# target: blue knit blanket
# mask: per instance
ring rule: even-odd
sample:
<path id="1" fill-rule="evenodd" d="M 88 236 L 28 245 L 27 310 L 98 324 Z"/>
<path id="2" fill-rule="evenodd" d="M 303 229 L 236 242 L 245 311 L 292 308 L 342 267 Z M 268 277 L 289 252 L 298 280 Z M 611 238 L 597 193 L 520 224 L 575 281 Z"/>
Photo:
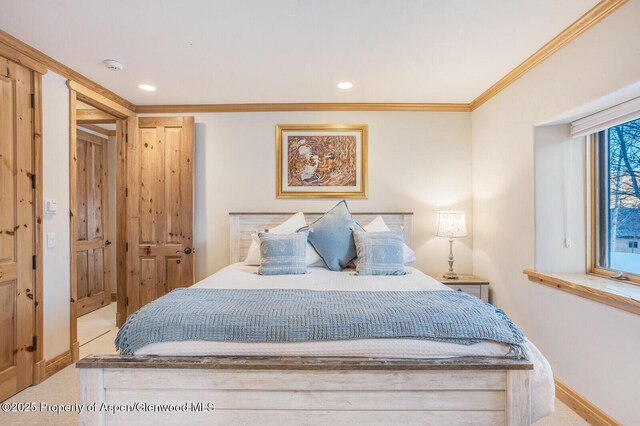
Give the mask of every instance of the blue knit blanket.
<path id="1" fill-rule="evenodd" d="M 263 342 L 297 342 L 387 338 L 421 339 L 469 345 L 485 341 L 494 341 L 510 345 L 509 358 L 526 359 L 524 335 L 503 311 L 468 294 L 452 291 L 321 291 L 298 289 L 198 289 L 180 288 L 144 306 L 129 317 L 118 333 L 115 344 L 125 354 L 130 354 L 151 343 L 176 341 Z"/>

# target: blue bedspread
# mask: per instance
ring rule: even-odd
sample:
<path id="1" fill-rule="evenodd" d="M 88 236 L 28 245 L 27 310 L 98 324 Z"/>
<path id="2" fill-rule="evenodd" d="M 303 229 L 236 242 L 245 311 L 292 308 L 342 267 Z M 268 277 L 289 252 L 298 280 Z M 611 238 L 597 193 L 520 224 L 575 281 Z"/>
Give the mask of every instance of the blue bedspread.
<path id="1" fill-rule="evenodd" d="M 118 333 L 115 344 L 123 353 L 130 354 L 151 343 L 174 341 L 295 342 L 387 338 L 401 338 L 422 339 L 468 345 L 487 340 L 508 344 L 511 348 L 508 357 L 525 359 L 524 335 L 502 310 L 464 293 L 444 290 L 438 291 L 318 291 L 299 289 L 197 289 L 181 288 L 174 291 L 144 306 L 129 317 Z"/>

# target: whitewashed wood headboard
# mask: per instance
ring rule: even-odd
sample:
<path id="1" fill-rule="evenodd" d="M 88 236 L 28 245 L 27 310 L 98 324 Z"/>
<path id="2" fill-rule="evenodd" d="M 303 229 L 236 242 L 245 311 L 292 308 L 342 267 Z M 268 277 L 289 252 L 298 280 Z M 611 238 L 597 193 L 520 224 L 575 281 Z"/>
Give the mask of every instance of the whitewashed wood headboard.
<path id="1" fill-rule="evenodd" d="M 233 212 L 229 213 L 230 227 L 230 259 L 231 263 L 236 263 L 245 259 L 251 242 L 251 234 L 257 231 L 271 228 L 285 221 L 295 213 L 239 213 Z M 363 226 L 367 224 L 377 216 L 382 216 L 388 227 L 392 230 L 403 230 L 405 243 L 412 248 L 412 239 L 413 229 L 412 225 L 413 213 L 409 212 L 381 212 L 379 213 L 352 213 L 355 220 Z M 305 213 L 305 218 L 308 224 L 309 224 L 321 217 L 324 213 Z"/>

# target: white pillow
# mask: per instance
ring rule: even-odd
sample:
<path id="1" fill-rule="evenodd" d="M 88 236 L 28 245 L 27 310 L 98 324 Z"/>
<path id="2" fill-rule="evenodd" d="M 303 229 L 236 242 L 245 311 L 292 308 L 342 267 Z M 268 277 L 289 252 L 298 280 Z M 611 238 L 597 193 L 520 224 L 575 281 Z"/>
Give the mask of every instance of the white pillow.
<path id="1" fill-rule="evenodd" d="M 286 235 L 294 233 L 306 225 L 306 221 L 302 212 L 298 212 L 281 224 L 268 230 L 271 233 L 281 235 Z M 244 261 L 245 264 L 255 266 L 259 266 L 261 262 L 261 258 L 257 232 L 252 235 L 252 242 L 249 248 L 247 256 Z M 306 256 L 307 266 L 322 266 L 324 264 L 321 258 L 312 246 L 307 241 L 306 252 Z"/>
<path id="2" fill-rule="evenodd" d="M 376 218 L 367 225 L 363 227 L 365 231 L 370 232 L 385 232 L 390 231 L 390 230 L 386 224 L 381 216 L 377 216 Z"/>
<path id="3" fill-rule="evenodd" d="M 385 232 L 390 230 L 386 224 L 381 216 L 377 216 L 376 218 L 367 225 L 363 227 L 365 231 L 370 232 Z M 403 263 L 406 265 L 411 265 L 416 259 L 415 252 L 405 244 L 403 246 Z"/>

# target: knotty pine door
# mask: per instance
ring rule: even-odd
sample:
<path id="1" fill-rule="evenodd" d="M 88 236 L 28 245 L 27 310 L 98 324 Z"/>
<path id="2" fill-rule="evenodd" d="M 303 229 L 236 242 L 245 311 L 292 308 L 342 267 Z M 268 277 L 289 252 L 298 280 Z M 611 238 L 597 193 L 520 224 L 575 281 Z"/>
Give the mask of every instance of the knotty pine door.
<path id="1" fill-rule="evenodd" d="M 126 166 L 126 200 L 127 218 L 126 222 L 127 276 L 125 303 L 127 316 L 144 305 L 176 288 L 190 286 L 194 281 L 193 219 L 194 145 L 194 117 L 142 117 L 137 119 L 137 132 L 130 131 L 128 135 Z M 130 129 L 134 119 L 130 119 Z"/>
<path id="2" fill-rule="evenodd" d="M 75 246 L 77 291 L 77 315 L 81 316 L 109 304 L 111 300 L 110 278 L 111 274 L 110 267 L 111 243 L 106 237 L 108 233 L 108 186 L 107 173 L 108 169 L 107 150 L 108 139 L 103 138 L 77 129 L 76 136 L 76 154 L 74 158 L 76 165 L 76 227 L 75 234 L 76 242 Z"/>
<path id="3" fill-rule="evenodd" d="M 30 385 L 33 381 L 35 304 L 34 300 L 35 278 L 35 208 L 36 204 L 34 184 L 34 115 L 32 107 L 33 72 L 10 61 L 0 58 L 0 402 Z"/>

